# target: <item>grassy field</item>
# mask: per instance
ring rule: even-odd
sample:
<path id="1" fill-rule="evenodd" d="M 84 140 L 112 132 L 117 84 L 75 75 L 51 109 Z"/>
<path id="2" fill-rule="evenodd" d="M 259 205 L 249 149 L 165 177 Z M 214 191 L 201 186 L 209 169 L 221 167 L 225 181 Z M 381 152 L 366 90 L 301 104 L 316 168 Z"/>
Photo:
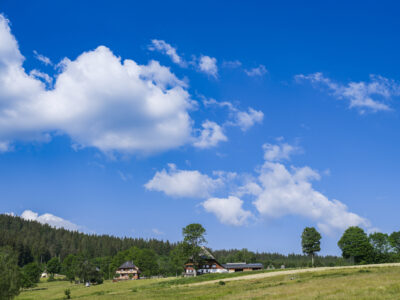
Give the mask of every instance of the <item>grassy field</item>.
<path id="1" fill-rule="evenodd" d="M 35 290 L 22 292 L 17 299 L 21 300 L 36 299 L 63 299 L 65 289 L 70 288 L 72 299 L 400 299 L 400 267 L 382 267 L 380 268 L 340 269 L 293 274 L 289 275 L 281 275 L 265 278 L 231 281 L 225 281 L 223 285 L 216 283 L 196 286 L 190 285 L 198 281 L 204 281 L 207 275 L 201 276 L 194 279 L 153 279 L 113 283 L 107 280 L 103 285 L 88 287 L 71 284 L 64 281 L 40 283 Z M 226 278 L 211 276 L 207 278 L 211 280 L 219 279 L 223 280 L 233 276 L 245 275 L 239 274 L 224 275 Z"/>

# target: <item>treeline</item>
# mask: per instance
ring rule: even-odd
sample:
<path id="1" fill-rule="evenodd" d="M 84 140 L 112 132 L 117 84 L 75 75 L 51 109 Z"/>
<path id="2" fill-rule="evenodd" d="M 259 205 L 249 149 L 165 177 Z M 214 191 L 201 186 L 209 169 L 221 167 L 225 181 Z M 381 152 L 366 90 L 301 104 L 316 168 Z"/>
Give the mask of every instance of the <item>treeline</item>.
<path id="1" fill-rule="evenodd" d="M 2 214 L 0 217 L 0 246 L 9 246 L 18 252 L 18 264 L 22 266 L 34 260 L 44 264 L 53 257 L 58 257 L 61 261 L 70 254 L 76 255 L 80 254 L 90 259 L 98 257 L 110 257 L 114 256 L 119 252 L 133 247 L 150 249 L 159 255 L 168 255 L 175 245 L 167 241 L 162 241 L 155 239 L 131 238 L 120 238 L 108 235 L 94 235 L 61 229 L 54 228 L 46 224 L 42 224 L 35 221 L 30 221 L 17 217 Z"/>
<path id="2" fill-rule="evenodd" d="M 284 254 L 275 253 L 253 252 L 246 249 L 239 250 L 237 249 L 233 249 L 229 250 L 217 250 L 212 253 L 220 263 L 235 262 L 262 263 L 265 268 L 280 268 L 281 266 L 285 266 L 285 268 L 290 268 L 307 267 L 311 265 L 310 259 L 308 255 L 294 254 L 282 255 Z M 315 266 L 335 266 L 352 264 L 350 260 L 335 256 L 331 256 L 316 256 L 315 261 Z"/>
<path id="3" fill-rule="evenodd" d="M 116 270 L 124 261 L 131 260 L 142 270 L 142 276 L 172 276 L 182 274 L 184 265 L 189 256 L 182 251 L 182 243 L 174 243 L 153 239 L 131 238 L 120 238 L 113 236 L 88 234 L 60 229 L 33 221 L 28 221 L 18 217 L 6 215 L 0 215 L 0 248 L 6 249 L 7 256 L 15 257 L 18 266 L 24 274 L 35 274 L 35 276 L 25 276 L 25 287 L 34 284 L 39 273 L 45 270 L 52 274 L 64 274 L 69 281 L 91 281 L 99 283 L 104 279 L 113 278 Z M 329 266 L 346 265 L 356 263 L 375 263 L 399 261 L 400 256 L 400 232 L 390 234 L 376 233 L 368 235 L 359 227 L 350 227 L 344 234 L 338 244 L 342 251 L 343 257 L 314 255 L 320 250 L 319 245 L 320 235 L 316 233 L 315 242 L 318 247 L 307 252 L 304 247 L 307 243 L 303 237 L 303 251 L 308 254 L 312 253 L 314 259 L 314 266 Z M 238 249 L 211 251 L 220 263 L 235 262 L 262 263 L 265 268 L 279 268 L 283 265 L 287 268 L 307 267 L 311 265 L 310 256 L 298 254 L 283 255 L 278 253 L 252 252 L 246 249 Z"/>
<path id="4" fill-rule="evenodd" d="M 16 252 L 18 259 L 18 264 L 21 268 L 28 263 L 35 262 L 44 265 L 54 257 L 59 259 L 61 266 L 66 258 L 71 261 L 89 261 L 103 272 L 105 279 L 111 278 L 116 268 L 126 260 L 132 260 L 144 271 L 146 276 L 159 275 L 166 276 L 180 274 L 183 270 L 182 260 L 175 249 L 178 244 L 154 239 L 132 238 L 122 238 L 106 235 L 87 234 L 63 229 L 56 229 L 46 224 L 25 220 L 19 217 L 4 215 L 0 215 L 0 247 L 9 246 Z M 275 253 L 256 253 L 244 249 L 242 250 L 219 250 L 213 251 L 214 256 L 222 263 L 243 261 L 250 262 L 262 262 L 264 267 L 273 266 L 278 269 L 282 264 L 288 267 L 303 267 L 309 265 L 309 259 L 307 255 L 292 254 L 286 255 Z M 342 258 L 331 256 L 317 256 L 316 265 L 326 266 L 341 265 L 347 263 Z M 65 265 L 59 272 L 66 272 Z M 78 269 L 72 272 L 70 267 L 70 272 L 79 273 Z M 151 260 L 155 263 L 147 263 Z"/>

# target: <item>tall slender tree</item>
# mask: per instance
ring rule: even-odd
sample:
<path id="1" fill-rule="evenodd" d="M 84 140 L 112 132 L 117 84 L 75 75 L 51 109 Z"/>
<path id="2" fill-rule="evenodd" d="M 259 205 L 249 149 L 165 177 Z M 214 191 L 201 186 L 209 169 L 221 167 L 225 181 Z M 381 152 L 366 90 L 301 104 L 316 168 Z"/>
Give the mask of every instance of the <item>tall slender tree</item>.
<path id="1" fill-rule="evenodd" d="M 202 225 L 197 223 L 187 225 L 182 231 L 184 238 L 182 245 L 184 251 L 187 255 L 192 261 L 195 269 L 201 264 L 202 260 L 201 254 L 203 250 L 202 251 L 202 247 L 206 242 L 205 235 L 206 231 Z"/>
<path id="2" fill-rule="evenodd" d="M 306 227 L 303 232 L 301 237 L 302 239 L 302 247 L 303 253 L 304 253 L 311 256 L 312 266 L 313 268 L 314 266 L 314 257 L 315 253 L 320 251 L 321 250 L 320 245 L 321 236 L 319 232 L 313 227 Z"/>

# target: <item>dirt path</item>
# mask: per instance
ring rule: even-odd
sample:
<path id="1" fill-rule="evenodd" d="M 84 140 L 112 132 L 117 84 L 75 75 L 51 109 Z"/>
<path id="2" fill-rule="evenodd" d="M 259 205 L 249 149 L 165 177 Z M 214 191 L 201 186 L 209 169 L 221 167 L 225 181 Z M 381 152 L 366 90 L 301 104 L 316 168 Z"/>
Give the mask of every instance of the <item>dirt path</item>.
<path id="1" fill-rule="evenodd" d="M 222 281 L 226 282 L 230 281 L 245 280 L 258 279 L 271 277 L 285 275 L 289 275 L 301 273 L 314 272 L 324 271 L 331 270 L 348 269 L 359 268 L 385 267 L 389 267 L 391 266 L 396 267 L 400 267 L 400 263 L 389 263 L 385 264 L 379 264 L 361 265 L 351 266 L 329 267 L 323 267 L 304 269 L 300 269 L 280 271 L 276 271 L 263 273 L 253 274 L 236 277 L 230 278 L 226 278 L 219 280 L 212 280 L 208 281 L 189 284 L 188 286 L 194 286 L 212 284 L 217 283 L 222 280 Z"/>

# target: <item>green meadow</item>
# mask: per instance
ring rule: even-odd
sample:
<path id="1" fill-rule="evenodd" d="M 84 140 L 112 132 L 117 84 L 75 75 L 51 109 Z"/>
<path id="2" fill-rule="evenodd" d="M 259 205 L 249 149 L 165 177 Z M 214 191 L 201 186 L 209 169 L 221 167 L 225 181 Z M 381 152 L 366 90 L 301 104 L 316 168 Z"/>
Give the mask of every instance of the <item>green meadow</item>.
<path id="1" fill-rule="evenodd" d="M 365 267 L 350 269 L 335 269 L 282 275 L 278 271 L 275 276 L 261 278 L 245 279 L 247 275 L 253 275 L 258 274 L 262 277 L 266 271 L 235 274 L 205 275 L 194 278 L 181 278 L 147 279 L 132 281 L 115 282 L 107 281 L 100 285 L 88 287 L 81 285 L 72 284 L 66 281 L 44 282 L 39 283 L 37 287 L 31 290 L 22 291 L 16 299 L 20 300 L 51 299 L 65 299 L 64 291 L 69 288 L 71 292 L 71 299 L 400 299 L 400 267 L 391 267 Z M 241 280 L 228 281 L 233 277 L 244 276 Z M 210 281 L 209 285 L 205 281 Z"/>

